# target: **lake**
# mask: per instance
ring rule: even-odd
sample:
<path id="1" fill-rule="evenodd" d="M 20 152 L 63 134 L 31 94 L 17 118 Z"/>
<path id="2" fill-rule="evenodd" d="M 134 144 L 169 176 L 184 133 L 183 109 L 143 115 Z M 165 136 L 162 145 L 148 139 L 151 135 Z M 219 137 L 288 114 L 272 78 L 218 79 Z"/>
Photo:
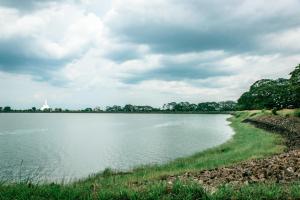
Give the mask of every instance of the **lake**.
<path id="1" fill-rule="evenodd" d="M 15 181 L 27 178 L 35 180 L 50 181 L 72 180 L 85 177 L 92 173 L 101 171 L 108 167 L 120 170 L 128 170 L 138 165 L 164 163 L 177 158 L 187 156 L 223 143 L 232 137 L 233 131 L 229 126 L 227 119 L 230 115 L 214 114 L 108 114 L 52 113 L 0 113 L 0 180 Z"/>

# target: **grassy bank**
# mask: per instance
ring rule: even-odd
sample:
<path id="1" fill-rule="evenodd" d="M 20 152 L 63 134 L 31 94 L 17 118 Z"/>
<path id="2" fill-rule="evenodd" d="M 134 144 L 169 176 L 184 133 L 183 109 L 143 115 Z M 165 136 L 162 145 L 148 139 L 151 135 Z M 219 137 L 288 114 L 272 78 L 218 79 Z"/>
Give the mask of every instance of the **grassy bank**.
<path id="1" fill-rule="evenodd" d="M 190 181 L 186 182 L 180 182 L 170 185 L 165 181 L 165 177 L 178 174 L 229 165 L 245 160 L 253 158 L 259 158 L 281 152 L 284 150 L 281 137 L 277 135 L 268 133 L 264 130 L 258 129 L 248 124 L 241 123 L 242 120 L 253 115 L 253 112 L 238 112 L 235 117 L 230 118 L 232 128 L 236 133 L 231 140 L 224 144 L 186 158 L 181 158 L 164 165 L 150 166 L 144 166 L 125 173 L 117 172 L 107 169 L 103 173 L 95 175 L 83 180 L 68 184 L 42 184 L 38 185 L 28 183 L 0 184 L 0 199 L 103 199 L 230 199 L 230 197 L 238 199 L 256 199 L 263 198 L 282 199 L 288 196 L 294 198 L 300 198 L 300 184 L 296 183 L 289 185 L 281 185 L 277 184 L 269 185 L 251 185 L 242 187 L 237 189 L 228 186 L 219 188 L 214 194 L 205 191 L 201 186 Z"/>

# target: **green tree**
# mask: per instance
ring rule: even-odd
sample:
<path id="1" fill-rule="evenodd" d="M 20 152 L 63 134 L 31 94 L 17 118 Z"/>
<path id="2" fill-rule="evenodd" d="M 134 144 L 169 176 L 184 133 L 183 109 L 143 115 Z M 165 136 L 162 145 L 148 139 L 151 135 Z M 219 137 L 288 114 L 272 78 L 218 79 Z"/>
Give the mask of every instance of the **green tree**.
<path id="1" fill-rule="evenodd" d="M 289 80 L 280 78 L 276 80 L 264 79 L 257 81 L 251 86 L 249 91 L 245 92 L 238 100 L 238 109 L 244 110 L 245 109 L 261 109 L 284 108 L 288 106 L 291 102 L 292 101 L 291 97 L 291 93 Z"/>
<path id="2" fill-rule="evenodd" d="M 117 105 L 115 105 L 111 107 L 107 106 L 106 109 L 107 112 L 122 112 L 122 107 Z"/>
<path id="3" fill-rule="evenodd" d="M 135 110 L 134 106 L 130 104 L 128 104 L 124 106 L 123 111 L 126 112 L 134 112 Z"/>
<path id="4" fill-rule="evenodd" d="M 290 86 L 292 93 L 292 97 L 291 97 L 293 102 L 293 106 L 299 108 L 300 106 L 300 64 L 297 66 L 296 66 L 295 70 L 290 73 L 291 77 L 290 78 L 290 82 L 291 86 Z"/>
<path id="5" fill-rule="evenodd" d="M 92 112 L 93 111 L 92 108 L 88 108 L 84 109 L 84 112 Z"/>
<path id="6" fill-rule="evenodd" d="M 62 109 L 60 108 L 55 108 L 54 111 L 57 112 L 62 112 Z"/>
<path id="7" fill-rule="evenodd" d="M 12 110 L 10 106 L 5 106 L 7 107 L 4 107 L 3 111 L 6 112 L 11 112 Z"/>

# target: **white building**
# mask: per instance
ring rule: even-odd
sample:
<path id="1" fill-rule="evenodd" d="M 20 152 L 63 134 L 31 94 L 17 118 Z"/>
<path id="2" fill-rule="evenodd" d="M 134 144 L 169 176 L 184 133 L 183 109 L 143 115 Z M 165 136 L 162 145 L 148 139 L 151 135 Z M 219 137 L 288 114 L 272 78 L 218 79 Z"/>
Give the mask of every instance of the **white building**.
<path id="1" fill-rule="evenodd" d="M 45 100 L 45 102 L 43 106 L 42 106 L 40 110 L 44 111 L 46 109 L 50 109 L 50 108 L 47 103 L 47 100 Z"/>

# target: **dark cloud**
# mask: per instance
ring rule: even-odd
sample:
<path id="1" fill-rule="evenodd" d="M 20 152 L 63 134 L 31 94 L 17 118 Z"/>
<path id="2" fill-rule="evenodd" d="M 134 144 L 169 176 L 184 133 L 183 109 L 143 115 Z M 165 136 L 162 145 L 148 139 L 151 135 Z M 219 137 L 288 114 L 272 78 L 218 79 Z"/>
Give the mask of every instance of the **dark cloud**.
<path id="1" fill-rule="evenodd" d="M 29 11 L 34 9 L 43 7 L 52 2 L 59 2 L 59 0 L 0 0 L 0 6 L 8 7 L 17 9 L 23 11 Z"/>
<path id="2" fill-rule="evenodd" d="M 134 5 L 136 1 L 124 1 L 114 5 L 119 7 L 114 8 L 111 17 L 103 18 L 104 24 L 109 31 L 109 38 L 117 40 L 119 49 L 108 49 L 104 57 L 112 60 L 119 64 L 127 60 L 139 59 L 150 54 L 159 54 L 163 56 L 173 56 L 217 50 L 224 51 L 227 55 L 253 54 L 257 55 L 264 54 L 271 49 L 262 49 L 263 44 L 258 44 L 264 36 L 295 28 L 300 26 L 300 1 L 296 0 L 263 1 L 259 0 L 230 0 L 223 2 L 216 0 L 190 0 L 186 1 L 176 0 L 155 1 L 144 5 L 142 1 Z M 60 80 L 54 77 L 51 71 L 56 71 L 81 53 L 92 46 L 82 47 L 80 52 L 74 56 L 60 59 L 49 56 L 43 55 L 43 48 L 34 43 L 39 33 L 29 37 L 25 38 L 21 36 L 6 36 L 0 39 L 0 70 L 15 73 L 26 73 L 34 75 L 36 80 L 40 81 L 44 80 L 49 81 L 56 80 L 59 84 Z M 158 68 L 148 70 L 142 73 L 132 73 L 129 78 L 122 81 L 132 84 L 151 79 L 166 80 L 194 80 L 205 79 L 210 77 L 225 76 L 232 73 L 217 67 L 216 58 L 212 56 L 212 60 L 190 59 L 183 61 L 169 59 L 161 60 Z M 80 2 L 76 0 L 0 0 L 0 6 L 15 8 L 28 14 L 35 9 L 47 7 L 52 3 L 69 2 Z M 141 45 L 147 48 L 147 51 L 138 51 Z M 51 33 L 48 40 L 51 41 Z M 50 33 L 55 31 L 49 29 Z"/>
<path id="3" fill-rule="evenodd" d="M 153 52 L 162 53 L 176 53 L 191 52 L 213 50 L 223 50 L 232 51 L 236 50 L 243 51 L 253 49 L 255 41 L 253 37 L 249 34 L 245 35 L 238 35 L 235 31 L 242 32 L 237 30 L 231 30 L 207 31 L 189 29 L 178 26 L 174 26 L 166 24 L 149 24 L 147 25 L 133 25 L 133 27 L 127 27 L 122 30 L 122 34 L 125 34 L 126 36 L 125 40 L 129 40 L 131 42 L 146 44 L 150 46 Z"/>
<path id="4" fill-rule="evenodd" d="M 210 62 L 206 63 L 204 62 L 200 63 L 196 60 L 181 62 L 167 59 L 162 61 L 160 67 L 140 73 L 136 74 L 132 74 L 132 76 L 128 78 L 124 79 L 124 82 L 130 84 L 135 84 L 145 80 L 164 80 L 171 81 L 188 80 L 192 80 L 205 79 L 211 77 L 224 76 L 234 73 L 219 68 L 216 63 Z"/>
<path id="5" fill-rule="evenodd" d="M 115 12 L 119 13 L 110 19 L 108 25 L 116 36 L 133 43 L 149 45 L 152 51 L 158 53 L 179 53 L 212 50 L 224 50 L 230 52 L 240 53 L 249 52 L 257 52 L 259 49 L 258 39 L 266 34 L 300 26 L 300 12 L 295 8 L 300 6 L 300 1 L 291 1 L 285 4 L 281 1 L 276 4 L 270 1 L 263 2 L 257 1 L 242 1 L 233 0 L 222 2 L 216 0 L 206 1 L 186 1 L 170 0 L 167 7 L 147 7 L 147 12 L 140 12 L 139 8 L 125 9 L 120 8 Z"/>
<path id="6" fill-rule="evenodd" d="M 37 54 L 37 49 L 34 49 L 35 46 L 31 43 L 30 44 L 31 40 L 26 40 L 18 38 L 13 38 L 15 39 L 0 40 L 0 70 L 3 71 L 13 73 L 17 73 L 30 74 L 36 76 L 40 80 L 47 80 L 51 79 L 49 72 L 56 70 L 62 66 L 69 61 L 69 58 L 59 59 L 43 56 Z"/>

